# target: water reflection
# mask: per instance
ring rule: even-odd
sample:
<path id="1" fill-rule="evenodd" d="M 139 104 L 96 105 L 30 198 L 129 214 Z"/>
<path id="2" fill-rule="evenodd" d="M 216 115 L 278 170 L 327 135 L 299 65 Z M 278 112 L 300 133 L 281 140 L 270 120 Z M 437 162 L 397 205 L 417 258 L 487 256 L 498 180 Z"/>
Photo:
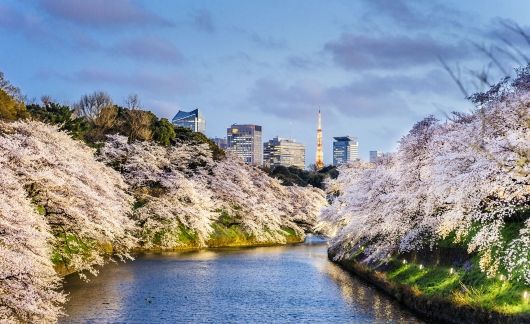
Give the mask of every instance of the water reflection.
<path id="1" fill-rule="evenodd" d="M 85 284 L 74 276 L 67 277 L 65 289 L 70 292 L 70 301 L 65 309 L 69 317 L 63 318 L 61 322 L 125 322 L 129 323 L 200 322 L 336 322 L 344 323 L 375 322 L 418 322 L 413 316 L 387 297 L 358 280 L 327 260 L 326 244 L 306 244 L 295 246 L 221 249 L 187 252 L 158 253 L 141 255 L 134 262 L 106 266 L 99 276 Z"/>

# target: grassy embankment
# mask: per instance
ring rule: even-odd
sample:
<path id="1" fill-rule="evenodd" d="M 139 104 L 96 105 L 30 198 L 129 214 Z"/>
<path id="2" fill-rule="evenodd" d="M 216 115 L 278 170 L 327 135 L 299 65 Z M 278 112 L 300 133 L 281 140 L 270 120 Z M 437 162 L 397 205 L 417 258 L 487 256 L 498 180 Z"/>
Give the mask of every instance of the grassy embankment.
<path id="1" fill-rule="evenodd" d="M 393 259 L 389 264 L 389 270 L 385 271 L 386 277 L 391 283 L 408 286 L 419 295 L 449 300 L 458 305 L 466 305 L 505 314 L 517 314 L 530 312 L 530 300 L 524 295 L 530 289 L 522 284 L 511 282 L 501 277 L 489 278 L 479 270 L 475 262 L 470 270 L 445 266 L 426 266 L 420 263 L 410 262 L 404 264 L 398 259 Z"/>
<path id="2" fill-rule="evenodd" d="M 226 247 L 249 246 L 253 246 L 276 245 L 280 243 L 271 241 L 271 242 L 256 240 L 256 238 L 245 231 L 242 226 L 238 223 L 236 219 L 227 214 L 222 212 L 218 220 L 212 224 L 213 231 L 205 242 L 207 247 Z M 169 234 L 177 236 L 180 243 L 178 247 L 170 249 L 159 247 L 163 236 L 168 234 L 161 232 L 157 233 L 154 237 L 153 244 L 156 248 L 148 250 L 174 250 L 200 248 L 199 241 L 196 234 L 191 230 L 181 225 L 176 232 Z M 303 237 L 299 237 L 293 229 L 285 228 L 279 234 L 285 237 L 285 243 L 298 243 L 303 241 Z"/>
<path id="3" fill-rule="evenodd" d="M 220 218 L 212 224 L 213 231 L 206 241 L 206 246 L 200 244 L 196 233 L 192 230 L 181 225 L 175 231 L 168 233 L 162 231 L 155 233 L 152 237 L 151 248 L 146 248 L 139 245 L 133 252 L 144 252 L 175 251 L 191 249 L 229 247 L 240 247 L 263 246 L 277 245 L 282 244 L 276 241 L 266 241 L 256 240 L 256 238 L 248 233 L 237 223 L 235 219 L 225 213 L 221 213 Z M 60 234 L 56 238 L 63 243 L 56 246 L 52 254 L 52 260 L 58 273 L 63 276 L 74 272 L 66 266 L 70 261 L 63 256 L 74 255 L 89 255 L 92 249 L 97 249 L 111 255 L 113 251 L 112 245 L 108 243 L 86 242 L 80 242 L 75 235 Z M 299 236 L 293 229 L 285 228 L 279 234 L 285 238 L 285 244 L 291 244 L 303 242 L 304 237 Z M 164 236 L 171 235 L 177 238 L 179 245 L 171 248 L 166 248 L 161 245 Z"/>
<path id="4" fill-rule="evenodd" d="M 454 243 L 454 236 L 449 237 L 439 243 L 434 251 L 423 251 L 402 255 L 394 256 L 384 262 L 368 266 L 357 261 L 364 259 L 362 247 L 348 260 L 340 262 L 343 266 L 378 286 L 414 309 L 427 316 L 433 316 L 432 311 L 440 309 L 442 305 L 449 305 L 469 318 L 474 318 L 475 314 L 490 316 L 492 321 L 496 322 L 506 320 L 516 322 L 530 320 L 530 286 L 513 280 L 508 280 L 506 274 L 500 274 L 495 277 L 489 277 L 479 269 L 479 255 L 465 253 L 465 247 L 473 234 L 458 243 Z M 506 225 L 501 234 L 505 245 L 509 244 L 517 235 L 522 225 L 521 221 Z M 445 318 L 450 318 L 451 314 L 444 314 Z M 503 264 L 500 271 L 503 272 Z"/>
<path id="5" fill-rule="evenodd" d="M 424 264 L 413 259 L 409 260 L 402 258 L 393 258 L 389 263 L 386 273 L 388 279 L 394 283 L 410 286 L 420 294 L 449 300 L 459 305 L 467 305 L 493 311 L 504 314 L 511 314 L 530 313 L 530 286 L 507 279 L 506 273 L 502 274 L 504 265 L 501 265 L 501 273 L 495 277 L 489 277 L 479 269 L 479 256 L 475 254 L 469 256 L 465 263 L 459 265 L 445 264 Z M 454 243 L 454 234 L 438 243 L 438 249 L 453 250 L 459 249 L 463 250 L 480 227 L 476 226 L 467 237 L 457 244 Z M 507 246 L 512 240 L 518 237 L 519 230 L 523 227 L 523 222 L 514 222 L 506 225 L 501 232 L 503 239 L 503 245 Z M 504 250 L 501 246 L 499 250 Z"/>

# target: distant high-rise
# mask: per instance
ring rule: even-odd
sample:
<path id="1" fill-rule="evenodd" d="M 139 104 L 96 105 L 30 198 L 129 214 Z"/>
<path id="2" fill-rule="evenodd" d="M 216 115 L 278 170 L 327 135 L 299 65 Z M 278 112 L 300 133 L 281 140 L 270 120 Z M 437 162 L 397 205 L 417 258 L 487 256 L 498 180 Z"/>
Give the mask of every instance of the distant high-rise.
<path id="1" fill-rule="evenodd" d="M 211 139 L 216 145 L 222 149 L 227 149 L 227 138 L 223 138 L 215 137 L 216 138 L 211 138 Z"/>
<path id="2" fill-rule="evenodd" d="M 199 132 L 204 133 L 205 131 L 205 120 L 199 110 L 197 109 L 188 112 L 179 110 L 172 120 L 172 123 L 177 126 L 188 128 L 195 132 Z"/>
<path id="3" fill-rule="evenodd" d="M 358 142 L 355 137 L 345 136 L 340 137 L 334 137 L 335 141 L 333 143 L 333 165 L 339 165 L 345 163 L 354 161 L 359 159 L 358 148 Z"/>
<path id="4" fill-rule="evenodd" d="M 370 163 L 375 163 L 379 157 L 381 157 L 383 153 L 380 151 L 376 150 L 374 151 L 370 151 L 369 154 L 369 159 Z"/>
<path id="5" fill-rule="evenodd" d="M 321 117 L 321 113 L 319 108 L 318 114 L 317 132 L 317 136 L 316 158 L 315 165 L 317 169 L 322 169 L 324 166 L 323 153 L 322 138 Z"/>
<path id="6" fill-rule="evenodd" d="M 234 153 L 242 159 L 246 164 L 261 165 L 263 160 L 262 131 L 262 127 L 258 125 L 242 125 L 234 124 L 229 128 L 227 130 L 227 146 L 228 150 Z"/>
<path id="7" fill-rule="evenodd" d="M 267 166 L 272 167 L 281 165 L 286 167 L 293 166 L 303 169 L 305 168 L 305 147 L 303 144 L 299 143 L 292 139 L 285 139 L 276 137 L 264 143 L 264 164 Z"/>

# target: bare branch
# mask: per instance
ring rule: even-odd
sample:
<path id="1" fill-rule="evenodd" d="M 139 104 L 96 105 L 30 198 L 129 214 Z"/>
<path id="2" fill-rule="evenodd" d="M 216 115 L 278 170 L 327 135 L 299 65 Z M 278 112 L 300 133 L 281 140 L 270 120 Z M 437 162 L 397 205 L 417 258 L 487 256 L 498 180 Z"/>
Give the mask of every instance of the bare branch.
<path id="1" fill-rule="evenodd" d="M 516 23 L 509 21 L 505 20 L 501 20 L 500 23 L 502 25 L 509 30 L 519 35 L 530 45 L 530 35 L 523 30 L 521 26 Z"/>
<path id="2" fill-rule="evenodd" d="M 504 76 L 509 75 L 509 74 L 500 62 L 495 56 L 490 49 L 486 48 L 486 46 L 473 42 L 471 42 L 477 49 L 483 53 L 489 58 L 491 59 L 494 64 L 500 71 Z"/>
<path id="3" fill-rule="evenodd" d="M 130 110 L 136 110 L 140 109 L 140 100 L 137 94 L 130 94 L 127 98 L 125 102 L 126 107 Z"/>
<path id="4" fill-rule="evenodd" d="M 99 91 L 89 95 L 83 95 L 80 100 L 75 106 L 76 112 L 92 121 L 94 121 L 100 114 L 104 108 L 112 107 L 113 103 L 109 95 L 105 92 Z"/>
<path id="5" fill-rule="evenodd" d="M 458 67 L 457 68 L 458 76 L 449 66 L 445 60 L 440 56 L 438 56 L 438 58 L 442 66 L 448 73 L 452 79 L 457 85 L 462 93 L 464 94 L 465 98 L 469 97 L 469 95 L 463 84 L 460 74 L 460 71 Z"/>

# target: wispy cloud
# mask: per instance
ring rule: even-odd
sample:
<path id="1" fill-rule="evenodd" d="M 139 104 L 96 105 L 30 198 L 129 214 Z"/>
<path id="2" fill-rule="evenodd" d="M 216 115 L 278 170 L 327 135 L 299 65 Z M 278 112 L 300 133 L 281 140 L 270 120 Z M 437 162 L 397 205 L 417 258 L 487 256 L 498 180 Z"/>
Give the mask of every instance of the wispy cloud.
<path id="1" fill-rule="evenodd" d="M 262 36 L 256 33 L 252 33 L 250 36 L 250 40 L 255 44 L 263 48 L 276 50 L 277 49 L 283 49 L 287 48 L 287 44 L 286 44 L 285 40 L 284 40 L 270 36 Z"/>
<path id="2" fill-rule="evenodd" d="M 287 67 L 293 68 L 301 70 L 312 70 L 316 68 L 326 68 L 327 66 L 326 62 L 322 61 L 323 60 L 316 59 L 310 56 L 293 55 L 289 55 L 286 59 L 286 63 Z"/>
<path id="3" fill-rule="evenodd" d="M 443 2 L 437 0 L 427 1 L 429 2 L 414 0 L 394 0 L 390 1 L 382 0 L 363 0 L 366 10 L 364 18 L 369 20 L 376 19 L 382 19 L 386 20 L 394 25 L 402 28 L 414 30 L 420 28 L 423 30 L 427 29 L 442 28 L 461 28 L 466 21 L 466 14 L 461 11 L 449 7 Z"/>
<path id="4" fill-rule="evenodd" d="M 377 69 L 398 69 L 407 67 L 423 65 L 436 62 L 438 56 L 442 56 L 446 58 L 451 58 L 455 57 L 464 58 L 469 54 L 468 44 L 462 41 L 455 43 L 448 43 L 435 39 L 431 36 L 426 34 L 414 36 L 402 35 L 384 35 L 372 36 L 361 34 L 343 33 L 339 39 L 328 42 L 324 47 L 325 52 L 330 53 L 335 63 L 346 69 L 364 70 Z"/>
<path id="5" fill-rule="evenodd" d="M 32 40 L 41 40 L 45 41 L 51 38 L 55 38 L 54 34 L 47 27 L 42 18 L 36 15 L 30 14 L 5 5 L 0 5 L 0 27 L 14 33 L 19 33 Z"/>
<path id="6" fill-rule="evenodd" d="M 177 71 L 173 71 L 162 73 L 157 73 L 150 71 L 143 71 L 121 72 L 98 68 L 88 67 L 76 71 L 72 73 L 64 73 L 45 71 L 39 74 L 39 78 L 53 78 L 65 81 L 90 85 L 98 88 L 103 85 L 114 86 L 121 88 L 127 89 L 131 92 L 136 92 L 141 89 L 155 95 L 163 95 L 186 94 L 197 92 L 199 88 L 195 82 L 185 77 Z"/>
<path id="7" fill-rule="evenodd" d="M 366 74 L 347 84 L 330 86 L 314 82 L 308 83 L 285 84 L 279 81 L 267 78 L 257 80 L 251 89 L 248 101 L 249 105 L 255 107 L 264 113 L 286 118 L 312 118 L 316 106 L 320 105 L 331 108 L 336 112 L 344 116 L 362 118 L 374 118 L 380 116 L 399 116 L 418 117 L 417 112 L 410 107 L 410 99 L 430 95 L 453 95 L 457 91 L 444 72 L 438 69 L 434 69 L 424 74 L 418 75 L 407 75 L 397 74 L 382 76 L 375 74 Z M 427 111 L 432 107 L 426 107 Z"/>
<path id="8" fill-rule="evenodd" d="M 150 61 L 159 63 L 178 64 L 183 62 L 183 56 L 176 46 L 170 42 L 156 37 L 141 37 L 143 38 L 138 38 L 123 40 L 112 46 L 107 51 L 109 54 L 116 55 L 116 54 L 126 56 L 134 59 Z"/>
<path id="9" fill-rule="evenodd" d="M 214 23 L 213 19 L 209 11 L 205 9 L 201 9 L 195 11 L 190 14 L 191 22 L 192 26 L 196 29 L 203 32 L 210 33 L 214 33 L 216 29 Z"/>
<path id="10" fill-rule="evenodd" d="M 41 7 L 51 15 L 57 18 L 64 19 L 76 24 L 91 27 L 141 26 L 173 26 L 172 22 L 153 12 L 129 0 L 114 0 L 110 1 L 104 0 L 40 0 Z"/>

